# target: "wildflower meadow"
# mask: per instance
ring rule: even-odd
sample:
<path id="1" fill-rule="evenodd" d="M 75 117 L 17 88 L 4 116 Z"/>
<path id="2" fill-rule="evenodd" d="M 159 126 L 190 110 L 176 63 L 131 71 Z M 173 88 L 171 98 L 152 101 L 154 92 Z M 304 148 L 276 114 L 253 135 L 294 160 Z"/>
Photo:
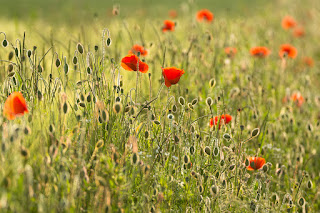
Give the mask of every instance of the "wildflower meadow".
<path id="1" fill-rule="evenodd" d="M 239 0 L 170 0 L 157 1 L 149 0 L 93 0 L 64 0 L 15 0 L 1 3 L 0 13 L 0 212 L 302 212 L 320 212 L 320 45 L 320 0 L 279 0 L 261 1 Z"/>

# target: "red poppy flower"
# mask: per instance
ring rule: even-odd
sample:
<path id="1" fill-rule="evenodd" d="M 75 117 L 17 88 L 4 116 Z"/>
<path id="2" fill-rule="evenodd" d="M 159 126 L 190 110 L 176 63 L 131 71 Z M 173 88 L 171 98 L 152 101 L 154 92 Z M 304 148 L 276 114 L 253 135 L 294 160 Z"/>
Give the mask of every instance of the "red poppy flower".
<path id="1" fill-rule="evenodd" d="M 146 56 L 148 53 L 148 51 L 143 48 L 145 47 L 135 44 L 137 45 L 134 45 L 131 49 L 130 51 L 129 49 L 129 54 L 133 54 L 138 55 L 139 52 L 141 56 Z"/>
<path id="2" fill-rule="evenodd" d="M 223 114 L 225 115 L 221 115 L 220 119 L 219 128 L 219 130 L 222 124 L 227 124 L 231 122 L 232 118 L 232 116 L 227 114 Z M 215 116 L 215 117 L 210 119 L 210 127 L 213 127 L 213 125 L 217 125 L 219 121 L 219 116 Z M 214 124 L 213 122 L 214 119 Z"/>
<path id="3" fill-rule="evenodd" d="M 197 16 L 197 20 L 200 22 L 204 21 L 208 22 L 212 22 L 214 18 L 213 12 L 212 14 L 209 10 L 205 9 L 204 9 L 199 11 L 198 10 Z"/>
<path id="4" fill-rule="evenodd" d="M 163 32 L 170 31 L 174 31 L 175 29 L 175 22 L 169 20 L 165 20 L 164 23 L 164 27 L 163 25 L 162 30 Z"/>
<path id="5" fill-rule="evenodd" d="M 21 116 L 25 113 L 28 113 L 27 105 L 25 100 L 23 96 L 20 92 L 12 92 L 14 93 L 10 94 L 5 102 L 4 107 L 3 114 L 8 120 L 12 120 L 16 118 L 14 117 Z"/>
<path id="6" fill-rule="evenodd" d="M 296 26 L 297 24 L 297 23 L 294 19 L 293 17 L 289 16 L 285 16 L 282 21 L 282 27 L 286 30 L 287 30 Z"/>
<path id="7" fill-rule="evenodd" d="M 185 73 L 183 69 L 179 69 L 174 67 L 168 67 L 166 68 L 162 68 L 162 73 L 165 80 L 165 84 L 168 88 L 169 87 L 174 84 L 177 84 L 179 81 L 181 76 Z"/>
<path id="8" fill-rule="evenodd" d="M 237 49 L 234 47 L 226 47 L 225 49 L 225 53 L 230 57 L 234 57 L 237 52 Z"/>
<path id="9" fill-rule="evenodd" d="M 304 99 L 300 92 L 295 92 L 297 93 L 293 93 L 291 96 L 291 100 L 299 107 L 301 107 L 304 102 Z"/>
<path id="10" fill-rule="evenodd" d="M 263 58 L 268 56 L 271 52 L 267 47 L 261 46 L 256 46 L 258 47 L 254 47 L 250 49 L 250 51 L 251 55 L 256 57 Z"/>
<path id="11" fill-rule="evenodd" d="M 249 162 L 249 167 L 248 165 L 247 170 L 254 171 L 252 170 L 257 170 L 261 169 L 266 162 L 264 158 L 260 157 L 250 157 L 248 158 Z"/>
<path id="12" fill-rule="evenodd" d="M 297 49 L 291 45 L 289 44 L 283 44 L 283 46 L 282 44 L 280 48 L 279 55 L 282 59 L 283 58 L 286 56 L 287 56 L 293 59 L 294 58 L 297 56 Z"/>
<path id="13" fill-rule="evenodd" d="M 137 55 L 131 54 L 126 56 L 121 60 L 121 65 L 125 70 L 130 71 L 138 71 L 138 70 L 143 73 L 146 73 L 148 70 L 148 65 L 140 60 Z"/>
<path id="14" fill-rule="evenodd" d="M 177 11 L 175 10 L 170 10 L 169 13 L 169 17 L 174 18 L 178 17 L 177 16 Z"/>
<path id="15" fill-rule="evenodd" d="M 305 35 L 305 31 L 303 27 L 296 27 L 293 32 L 293 35 L 296 37 L 303 37 Z"/>
<path id="16" fill-rule="evenodd" d="M 312 58 L 310 57 L 304 57 L 303 59 L 303 63 L 308 66 L 311 67 L 315 66 L 314 65 L 314 62 Z"/>

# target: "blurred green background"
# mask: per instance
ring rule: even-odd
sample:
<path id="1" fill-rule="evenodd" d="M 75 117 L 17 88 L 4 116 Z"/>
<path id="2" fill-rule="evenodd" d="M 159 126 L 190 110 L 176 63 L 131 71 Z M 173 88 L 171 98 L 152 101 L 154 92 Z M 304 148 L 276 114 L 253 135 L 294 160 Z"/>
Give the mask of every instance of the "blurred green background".
<path id="1" fill-rule="evenodd" d="M 145 16 L 157 18 L 168 17 L 168 10 L 174 9 L 178 12 L 179 16 L 190 13 L 199 9 L 204 8 L 210 9 L 217 16 L 244 16 L 252 13 L 263 12 L 265 8 L 269 5 L 279 2 L 280 1 L 272 0 L 267 1 L 263 0 L 12 0 L 14 1 L 7 0 L 0 6 L 0 17 L 9 19 L 26 20 L 33 20 L 40 19 L 44 21 L 68 22 L 70 23 L 89 21 L 97 17 L 106 19 L 112 15 L 112 8 L 116 5 L 120 5 L 120 15 L 124 17 L 133 16 Z"/>

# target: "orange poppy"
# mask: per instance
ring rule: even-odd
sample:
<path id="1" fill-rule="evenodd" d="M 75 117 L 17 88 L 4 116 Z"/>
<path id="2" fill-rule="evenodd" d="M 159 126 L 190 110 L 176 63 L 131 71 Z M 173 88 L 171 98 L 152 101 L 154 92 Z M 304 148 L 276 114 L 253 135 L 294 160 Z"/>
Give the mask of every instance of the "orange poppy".
<path id="1" fill-rule="evenodd" d="M 252 170 L 257 170 L 261 169 L 266 162 L 264 158 L 260 157 L 250 157 L 248 158 L 249 162 L 249 166 L 247 166 L 247 170 L 254 171 Z"/>
<path id="2" fill-rule="evenodd" d="M 134 45 L 131 49 L 130 51 L 129 49 L 129 54 L 133 54 L 138 55 L 139 52 L 141 56 L 146 56 L 148 53 L 148 51 L 143 48 L 145 47 L 135 44 L 137 45 Z"/>
<path id="3" fill-rule="evenodd" d="M 296 27 L 293 32 L 293 35 L 296 37 L 303 37 L 305 35 L 305 31 L 303 27 Z"/>
<path id="4" fill-rule="evenodd" d="M 163 25 L 162 30 L 163 32 L 170 31 L 174 31 L 175 29 L 175 22 L 169 20 L 165 20 L 164 23 L 164 27 Z"/>
<path id="5" fill-rule="evenodd" d="M 296 26 L 297 24 L 297 23 L 294 19 L 293 17 L 289 16 L 285 16 L 282 21 L 282 27 L 286 30 L 287 30 Z"/>
<path id="6" fill-rule="evenodd" d="M 21 116 L 25 113 L 28 113 L 28 110 L 26 102 L 23 96 L 20 92 L 12 92 L 14 93 L 10 94 L 5 102 L 4 107 L 3 114 L 8 120 L 12 120 L 16 118 L 14 117 Z"/>
<path id="7" fill-rule="evenodd" d="M 254 47 L 250 49 L 250 51 L 251 55 L 256 57 L 263 58 L 268 56 L 271 52 L 267 47 L 261 46 L 256 46 L 258 47 Z"/>
<path id="8" fill-rule="evenodd" d="M 208 22 L 212 22 L 214 18 L 213 12 L 212 14 L 209 10 L 205 9 L 204 9 L 199 11 L 198 10 L 197 16 L 197 20 L 200 22 L 204 21 Z"/>
<path id="9" fill-rule="evenodd" d="M 130 71 L 139 71 L 143 73 L 146 73 L 148 70 L 148 65 L 140 60 L 137 55 L 132 54 L 130 54 L 121 59 L 121 65 L 125 70 Z"/>
<path id="10" fill-rule="evenodd" d="M 312 58 L 310 57 L 304 57 L 303 59 L 303 63 L 308 66 L 311 67 L 315 66 L 314 65 L 314 62 Z"/>
<path id="11" fill-rule="evenodd" d="M 227 57 L 234 57 L 237 52 L 237 49 L 234 47 L 226 47 L 225 49 L 225 53 L 229 56 Z"/>
<path id="12" fill-rule="evenodd" d="M 177 16 L 177 11 L 175 10 L 170 10 L 168 14 L 169 14 L 169 17 L 174 18 L 178 17 Z"/>
<path id="13" fill-rule="evenodd" d="M 219 128 L 219 130 L 222 124 L 227 124 L 231 122 L 232 118 L 232 116 L 228 114 L 223 114 L 225 115 L 221 115 L 220 119 Z M 210 119 L 210 127 L 214 127 L 213 126 L 218 124 L 219 120 L 219 116 L 215 116 L 215 117 Z M 214 124 L 213 122 L 214 120 Z"/>
<path id="14" fill-rule="evenodd" d="M 167 87 L 171 87 L 170 86 L 178 83 L 180 79 L 180 77 L 186 72 L 182 69 L 180 69 L 173 67 L 168 67 L 166 68 L 162 68 L 162 73 L 165 80 L 165 84 Z"/>
<path id="15" fill-rule="evenodd" d="M 293 59 L 297 56 L 297 49 L 291 45 L 289 44 L 283 44 L 283 46 L 282 44 L 280 48 L 279 55 L 282 59 L 283 58 L 287 56 Z"/>
<path id="16" fill-rule="evenodd" d="M 299 107 L 301 107 L 304 102 L 304 99 L 300 92 L 295 92 L 297 93 L 293 93 L 291 96 L 291 100 Z"/>

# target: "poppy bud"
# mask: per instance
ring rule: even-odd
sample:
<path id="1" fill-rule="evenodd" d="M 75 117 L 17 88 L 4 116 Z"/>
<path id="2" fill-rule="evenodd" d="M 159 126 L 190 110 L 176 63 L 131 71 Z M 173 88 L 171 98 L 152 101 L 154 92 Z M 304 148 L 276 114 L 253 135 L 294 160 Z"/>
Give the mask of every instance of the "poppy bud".
<path id="1" fill-rule="evenodd" d="M 113 111 L 117 114 L 121 111 L 122 107 L 122 104 L 120 102 L 116 102 L 113 106 Z"/>
<path id="2" fill-rule="evenodd" d="M 2 43 L 3 47 L 7 47 L 8 43 L 8 42 L 5 38 Z"/>
<path id="3" fill-rule="evenodd" d="M 200 184 L 198 188 L 199 192 L 200 193 L 202 194 L 204 190 L 203 186 L 201 185 Z"/>
<path id="4" fill-rule="evenodd" d="M 91 102 L 92 101 L 92 97 L 90 93 L 89 93 L 87 97 L 87 102 Z"/>
<path id="5" fill-rule="evenodd" d="M 211 97 L 208 97 L 206 100 L 206 104 L 210 107 L 213 103 L 213 101 Z"/>
<path id="6" fill-rule="evenodd" d="M 252 130 L 251 135 L 252 138 L 258 136 L 260 132 L 260 129 L 258 128 L 256 128 Z"/>
<path id="7" fill-rule="evenodd" d="M 214 78 L 209 81 L 209 85 L 212 89 L 214 86 L 215 88 L 216 82 Z"/>
<path id="8" fill-rule="evenodd" d="M 198 103 L 198 99 L 194 99 L 191 103 L 193 106 L 197 104 Z"/>
<path id="9" fill-rule="evenodd" d="M 73 58 L 73 64 L 76 65 L 78 63 L 78 59 L 75 55 Z"/>
<path id="10" fill-rule="evenodd" d="M 11 73 L 9 72 L 13 71 L 14 67 L 13 68 L 13 64 L 10 63 L 8 66 L 8 72 Z"/>
<path id="11" fill-rule="evenodd" d="M 223 167 L 225 163 L 226 162 L 222 159 L 220 162 L 220 166 Z"/>
<path id="12" fill-rule="evenodd" d="M 132 158 L 131 157 L 132 164 L 136 165 L 139 160 L 139 157 L 137 153 L 133 153 Z"/>
<path id="13" fill-rule="evenodd" d="M 172 120 L 173 118 L 174 120 L 174 115 L 170 114 L 168 114 L 168 119 Z"/>
<path id="14" fill-rule="evenodd" d="M 210 155 L 211 153 L 211 151 L 210 147 L 206 146 L 204 150 L 207 155 Z"/>
<path id="15" fill-rule="evenodd" d="M 83 54 L 84 50 L 82 44 L 78 43 L 77 45 L 77 49 L 80 54 Z"/>
<path id="16" fill-rule="evenodd" d="M 210 191 L 211 195 L 215 197 L 219 192 L 219 187 L 215 185 L 214 185 L 210 187 Z"/>
<path id="17" fill-rule="evenodd" d="M 57 68 L 60 67 L 61 63 L 58 57 L 56 60 L 56 63 L 55 64 Z"/>
<path id="18" fill-rule="evenodd" d="M 69 67 L 67 63 L 65 63 L 64 68 L 65 75 L 67 75 L 69 71 Z"/>
<path id="19" fill-rule="evenodd" d="M 173 113 L 176 113 L 177 111 L 177 106 L 175 105 L 173 105 L 172 110 Z"/>
<path id="20" fill-rule="evenodd" d="M 229 166 L 229 170 L 232 171 L 234 170 L 235 166 L 235 164 L 233 164 Z"/>
<path id="21" fill-rule="evenodd" d="M 185 155 L 184 158 L 184 163 L 187 164 L 190 162 L 189 156 Z"/>
<path id="22" fill-rule="evenodd" d="M 307 183 L 307 188 L 310 189 L 312 188 L 313 184 L 311 180 L 310 179 Z"/>
<path id="23" fill-rule="evenodd" d="M 63 106 L 63 110 L 64 114 L 66 114 L 68 110 L 68 106 L 66 102 L 64 102 Z"/>
<path id="24" fill-rule="evenodd" d="M 217 146 L 215 147 L 214 148 L 213 152 L 214 156 L 218 156 L 219 152 L 219 148 Z"/>
<path id="25" fill-rule="evenodd" d="M 160 121 L 156 120 L 153 121 L 156 125 L 160 125 Z"/>
<path id="26" fill-rule="evenodd" d="M 191 146 L 190 149 L 190 154 L 193 155 L 195 151 L 195 150 L 194 146 Z"/>
<path id="27" fill-rule="evenodd" d="M 107 46 L 109 47 L 111 44 L 111 38 L 107 38 L 106 43 Z"/>
<path id="28" fill-rule="evenodd" d="M 49 126 L 49 130 L 52 134 L 53 133 L 55 132 L 55 128 L 53 124 L 50 124 Z"/>
<path id="29" fill-rule="evenodd" d="M 268 166 L 265 164 L 262 168 L 262 170 L 266 173 L 268 170 Z"/>
<path id="30" fill-rule="evenodd" d="M 8 56 L 8 59 L 9 61 L 13 58 L 14 54 L 12 51 L 11 51 Z M 319 100 L 320 100 L 320 99 L 319 98 Z"/>
<path id="31" fill-rule="evenodd" d="M 108 119 L 108 115 L 106 110 L 102 110 L 101 117 L 102 115 L 102 119 L 105 123 Z"/>
<path id="32" fill-rule="evenodd" d="M 185 104 L 185 100 L 181 95 L 178 100 L 179 104 L 182 106 L 186 105 Z"/>
<path id="33" fill-rule="evenodd" d="M 30 58 L 32 54 L 32 51 L 30 50 L 28 50 L 27 53 L 28 58 Z"/>
<path id="34" fill-rule="evenodd" d="M 79 106 L 80 106 L 84 108 L 85 108 L 85 103 L 81 102 L 80 101 Z"/>
<path id="35" fill-rule="evenodd" d="M 231 139 L 231 136 L 229 134 L 225 133 L 223 136 L 224 139 L 229 140 Z"/>

